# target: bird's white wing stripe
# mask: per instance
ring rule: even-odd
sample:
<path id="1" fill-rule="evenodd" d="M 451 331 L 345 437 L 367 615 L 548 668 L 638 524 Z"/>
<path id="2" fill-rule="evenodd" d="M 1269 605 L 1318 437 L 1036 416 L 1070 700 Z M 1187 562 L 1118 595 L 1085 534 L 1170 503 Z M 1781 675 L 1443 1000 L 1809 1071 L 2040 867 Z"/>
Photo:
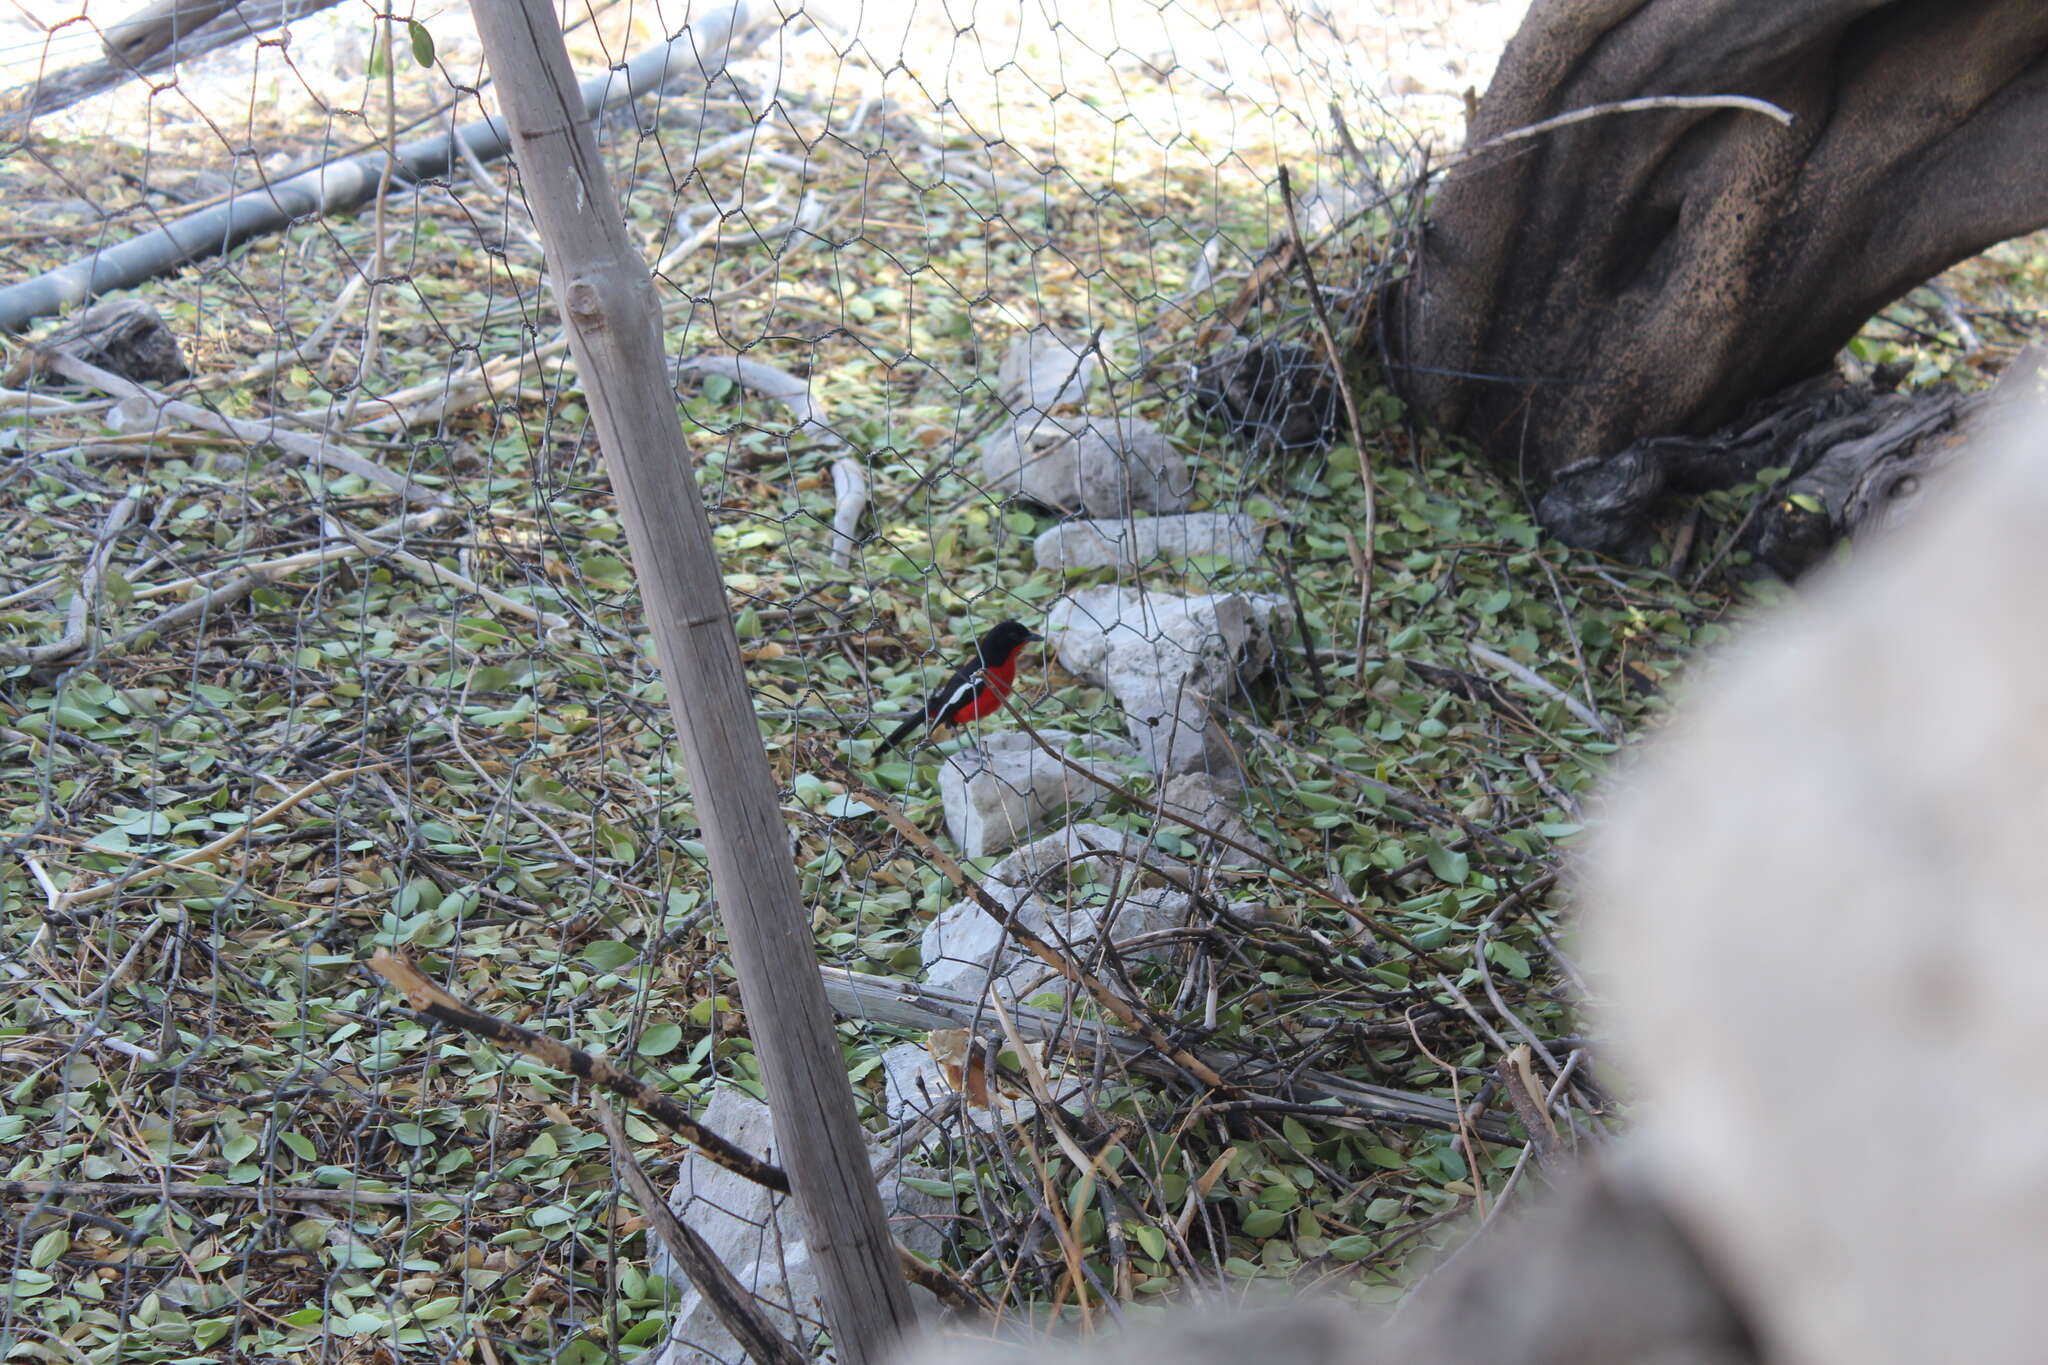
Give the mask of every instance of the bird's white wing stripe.
<path id="1" fill-rule="evenodd" d="M 937 715 L 941 717 L 947 716 L 973 696 L 980 682 L 980 675 L 977 673 L 971 676 L 949 694 L 938 709 Z"/>

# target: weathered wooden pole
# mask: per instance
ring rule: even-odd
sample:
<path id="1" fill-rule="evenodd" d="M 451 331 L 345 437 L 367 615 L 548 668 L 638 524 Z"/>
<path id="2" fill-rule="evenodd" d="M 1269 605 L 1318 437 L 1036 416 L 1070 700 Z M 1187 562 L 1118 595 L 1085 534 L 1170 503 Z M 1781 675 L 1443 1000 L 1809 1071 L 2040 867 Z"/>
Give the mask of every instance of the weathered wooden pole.
<path id="1" fill-rule="evenodd" d="M 488 0 L 473 11 L 533 215 L 547 250 L 551 283 L 568 325 L 571 347 L 625 524 L 648 623 L 655 640 L 772 1114 L 777 1141 L 807 1228 L 838 1358 L 847 1365 L 877 1365 L 914 1316 L 870 1170 L 791 858 L 791 848 L 749 696 L 708 522 L 667 374 L 657 298 L 648 268 L 628 237 L 575 83 L 559 26 L 548 0 Z"/>

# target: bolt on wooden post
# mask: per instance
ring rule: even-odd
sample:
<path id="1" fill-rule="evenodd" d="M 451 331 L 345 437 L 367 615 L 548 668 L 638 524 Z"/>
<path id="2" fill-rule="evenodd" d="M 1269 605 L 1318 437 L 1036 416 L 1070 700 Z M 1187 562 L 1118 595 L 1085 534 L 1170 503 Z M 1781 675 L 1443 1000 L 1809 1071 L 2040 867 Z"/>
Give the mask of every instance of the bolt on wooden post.
<path id="1" fill-rule="evenodd" d="M 566 315 L 572 352 L 620 507 L 681 744 L 780 1147 L 814 1255 L 837 1356 L 846 1365 L 877 1364 L 914 1316 L 880 1203 L 822 985 L 775 789 L 753 712 L 710 530 L 667 374 L 658 302 L 649 270 L 628 236 L 580 102 L 559 25 L 546 0 L 494 0 L 475 7 L 475 18 L 536 225 L 546 248 L 551 282 Z M 690 61 L 695 49 L 688 34 L 672 47 L 678 61 Z"/>

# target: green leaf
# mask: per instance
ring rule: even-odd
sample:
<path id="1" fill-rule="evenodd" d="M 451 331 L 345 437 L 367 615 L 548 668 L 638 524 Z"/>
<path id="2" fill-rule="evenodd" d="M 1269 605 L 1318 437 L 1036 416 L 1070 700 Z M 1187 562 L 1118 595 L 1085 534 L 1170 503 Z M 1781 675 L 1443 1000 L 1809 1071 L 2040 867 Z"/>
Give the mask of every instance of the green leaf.
<path id="1" fill-rule="evenodd" d="M 54 1263 L 70 1249 L 71 1239 L 67 1230 L 61 1226 L 46 1232 L 34 1243 L 29 1256 L 29 1265 L 39 1272 Z"/>
<path id="2" fill-rule="evenodd" d="M 1361 1260 L 1370 1255 L 1376 1250 L 1376 1240 L 1370 1236 L 1360 1235 L 1348 1235 L 1334 1240 L 1329 1244 L 1329 1254 L 1336 1260 L 1350 1262 Z"/>
<path id="3" fill-rule="evenodd" d="M 435 63 L 435 46 L 433 38 L 425 26 L 416 20 L 407 19 L 407 25 L 414 60 L 423 68 L 431 68 Z"/>
<path id="4" fill-rule="evenodd" d="M 1241 1229 L 1246 1236 L 1257 1238 L 1269 1237 L 1287 1225 L 1288 1213 L 1278 1210 L 1260 1207 L 1246 1214 L 1241 1223 Z"/>
<path id="5" fill-rule="evenodd" d="M 1387 1224 L 1400 1215 L 1403 1209 L 1403 1201 L 1393 1198 L 1382 1198 L 1371 1201 L 1367 1208 L 1366 1216 L 1369 1221 L 1381 1224 Z"/>
<path id="6" fill-rule="evenodd" d="M 423 1126 L 409 1123 L 393 1124 L 388 1130 L 395 1141 L 417 1148 L 427 1146 L 435 1140 L 431 1130 Z"/>
<path id="7" fill-rule="evenodd" d="M 1133 1236 L 1149 1258 L 1155 1261 L 1163 1260 L 1166 1254 L 1167 1242 L 1165 1235 L 1158 1227 L 1147 1224 L 1133 1229 Z"/>
<path id="8" fill-rule="evenodd" d="M 1435 875 L 1444 881 L 1454 885 L 1464 884 L 1469 872 L 1469 859 L 1465 854 L 1451 851 L 1433 837 L 1424 840 L 1423 847 L 1428 866 Z"/>
<path id="9" fill-rule="evenodd" d="M 637 960 L 640 955 L 639 950 L 630 944 L 615 940 L 601 940 L 587 945 L 579 955 L 584 962 L 601 972 L 615 972 Z"/>
<path id="10" fill-rule="evenodd" d="M 1518 949 L 1503 941 L 1488 941 L 1486 953 L 1489 960 L 1503 967 L 1517 980 L 1526 980 L 1530 977 L 1531 967 L 1527 956 Z"/>
<path id="11" fill-rule="evenodd" d="M 846 794 L 839 794 L 824 803 L 820 809 L 826 817 L 845 819 L 874 814 L 874 808 Z"/>
<path id="12" fill-rule="evenodd" d="M 650 1026 L 640 1037 L 637 1050 L 642 1055 L 650 1057 L 660 1057 L 672 1052 L 683 1040 L 683 1029 L 675 1023 L 664 1021 Z"/>

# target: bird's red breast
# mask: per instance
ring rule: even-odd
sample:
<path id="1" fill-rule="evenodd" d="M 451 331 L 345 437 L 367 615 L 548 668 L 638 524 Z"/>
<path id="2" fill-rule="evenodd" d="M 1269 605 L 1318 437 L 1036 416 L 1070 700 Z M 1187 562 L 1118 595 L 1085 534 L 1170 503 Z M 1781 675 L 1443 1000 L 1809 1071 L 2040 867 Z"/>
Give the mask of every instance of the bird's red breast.
<path id="1" fill-rule="evenodd" d="M 998 710 L 1013 687 L 1020 657 L 1028 642 L 1015 647 L 1005 660 L 984 667 L 981 671 L 983 682 L 948 718 L 953 724 L 983 718 Z"/>

